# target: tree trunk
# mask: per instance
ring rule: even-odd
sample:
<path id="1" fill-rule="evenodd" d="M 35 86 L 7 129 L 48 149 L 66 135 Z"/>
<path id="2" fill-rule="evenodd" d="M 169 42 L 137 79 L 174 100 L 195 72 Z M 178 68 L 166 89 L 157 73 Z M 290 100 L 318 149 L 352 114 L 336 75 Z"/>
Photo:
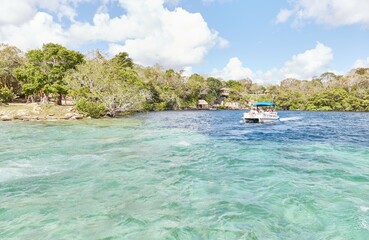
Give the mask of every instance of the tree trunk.
<path id="1" fill-rule="evenodd" d="M 34 99 L 33 95 L 29 95 L 31 96 L 27 96 L 27 100 L 26 103 L 30 103 L 30 99 L 32 104 L 33 102 L 34 104 Z"/>
<path id="2" fill-rule="evenodd" d="M 60 93 L 57 99 L 57 105 L 62 105 L 62 96 Z"/>
<path id="3" fill-rule="evenodd" d="M 41 103 L 46 103 L 46 105 L 49 101 L 47 100 L 49 100 L 47 94 L 42 93 L 41 96 Z"/>

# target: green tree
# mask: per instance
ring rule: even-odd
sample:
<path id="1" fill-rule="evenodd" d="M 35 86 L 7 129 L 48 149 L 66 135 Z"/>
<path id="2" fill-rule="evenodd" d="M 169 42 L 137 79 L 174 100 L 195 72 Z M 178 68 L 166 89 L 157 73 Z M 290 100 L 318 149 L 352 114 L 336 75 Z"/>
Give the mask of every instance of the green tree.
<path id="1" fill-rule="evenodd" d="M 7 104 L 8 103 L 12 101 L 13 101 L 13 99 L 17 96 L 7 87 L 2 87 L 4 88 L 0 88 L 0 104 L 3 103 Z"/>
<path id="2" fill-rule="evenodd" d="M 126 52 L 121 52 L 113 57 L 111 61 L 119 67 L 124 68 L 133 68 L 134 64 L 132 60 Z"/>
<path id="3" fill-rule="evenodd" d="M 221 81 L 219 79 L 211 77 L 210 77 L 206 79 L 206 93 L 204 97 L 204 98 L 209 104 L 213 104 L 217 98 L 219 98 L 221 92 L 220 88 L 221 89 L 223 85 Z"/>
<path id="4" fill-rule="evenodd" d="M 172 69 L 164 70 L 158 65 L 151 67 L 146 67 L 146 68 L 135 65 L 135 70 L 138 74 L 139 78 L 143 80 L 144 83 L 147 90 L 146 107 L 147 110 L 175 110 L 180 109 L 184 106 L 184 101 L 182 97 L 186 93 L 185 84 L 185 79 L 177 72 Z"/>
<path id="5" fill-rule="evenodd" d="M 0 44 L 0 88 L 3 87 L 12 90 L 16 94 L 21 94 L 21 85 L 15 75 L 15 69 L 23 65 L 24 63 L 24 57 L 22 52 L 17 47 L 4 44 Z"/>
<path id="6" fill-rule="evenodd" d="M 297 91 L 293 91 L 289 89 L 285 89 L 285 87 L 282 91 L 281 89 L 278 94 L 275 98 L 275 102 L 277 106 L 283 109 L 290 110 L 303 110 L 304 108 L 303 103 L 304 103 L 302 94 L 301 93 Z"/>
<path id="7" fill-rule="evenodd" d="M 44 87 L 48 82 L 48 77 L 45 71 L 41 70 L 42 65 L 41 64 L 43 57 L 42 50 L 31 50 L 26 53 L 26 63 L 20 67 L 15 70 L 15 74 L 16 78 L 22 82 L 22 93 L 27 96 L 27 103 L 30 97 L 32 103 L 34 100 L 34 96 L 41 93 Z"/>
<path id="8" fill-rule="evenodd" d="M 64 79 L 69 85 L 73 89 L 72 94 L 77 100 L 77 107 L 79 107 L 81 111 L 93 117 L 97 117 L 100 112 L 110 116 L 115 116 L 120 113 L 126 113 L 143 110 L 147 92 L 146 91 L 143 83 L 139 78 L 136 72 L 130 68 L 122 68 L 112 61 L 106 60 L 99 52 L 95 52 L 94 56 L 83 64 L 79 65 L 76 70 L 69 71 L 67 75 Z M 94 106 L 100 110 L 96 113 Z"/>
<path id="9" fill-rule="evenodd" d="M 186 84 L 185 91 L 183 96 L 185 103 L 186 106 L 190 106 L 194 107 L 197 105 L 197 101 L 201 98 L 203 98 L 207 93 L 206 81 L 205 81 L 204 77 L 198 74 L 192 74 L 188 79 L 188 80 Z"/>
<path id="10" fill-rule="evenodd" d="M 75 69 L 76 66 L 84 61 L 84 57 L 81 53 L 71 50 L 69 50 L 59 44 L 49 43 L 43 45 L 42 49 L 35 50 L 31 50 L 26 53 L 26 64 L 17 70 L 17 78 L 21 80 L 24 84 L 28 84 L 23 88 L 24 94 L 32 94 L 41 93 L 45 98 L 47 102 L 48 95 L 52 93 L 58 95 L 57 104 L 61 105 L 62 96 L 68 94 L 68 87 L 63 79 L 67 71 L 71 69 Z"/>

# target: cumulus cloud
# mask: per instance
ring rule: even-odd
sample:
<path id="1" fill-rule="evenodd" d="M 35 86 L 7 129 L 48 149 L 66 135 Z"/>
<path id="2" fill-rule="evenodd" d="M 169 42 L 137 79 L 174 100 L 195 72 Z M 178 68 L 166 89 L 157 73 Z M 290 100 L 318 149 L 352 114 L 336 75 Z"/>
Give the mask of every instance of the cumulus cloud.
<path id="1" fill-rule="evenodd" d="M 329 65 L 333 59 L 333 54 L 332 49 L 328 47 L 323 44 L 318 42 L 314 48 L 295 55 L 289 60 L 284 63 L 283 67 L 279 68 L 273 68 L 265 72 L 257 72 L 255 77 L 255 81 L 261 83 L 277 83 L 284 79 L 288 78 L 305 79 L 310 79 L 315 76 L 322 75 L 320 74 L 329 70 Z"/>
<path id="2" fill-rule="evenodd" d="M 77 35 L 86 37 L 94 35 L 94 39 L 102 36 L 112 42 L 109 46 L 109 53 L 114 54 L 120 51 L 126 51 L 138 63 L 145 65 L 151 65 L 157 63 L 167 67 L 177 68 L 181 68 L 185 66 L 201 63 L 209 49 L 216 45 L 223 47 L 227 45 L 227 41 L 220 37 L 216 31 L 210 29 L 205 21 L 199 13 L 191 13 L 181 8 L 177 8 L 171 11 L 163 7 L 163 1 L 159 0 L 144 1 L 121 1 L 122 7 L 126 9 L 128 14 L 111 20 L 108 15 L 95 16 L 93 25 L 85 24 L 79 26 L 75 25 L 71 32 Z"/>
<path id="3" fill-rule="evenodd" d="M 276 23 L 283 23 L 287 21 L 293 13 L 291 10 L 283 9 L 281 9 L 276 18 Z"/>
<path id="4" fill-rule="evenodd" d="M 0 27 L 1 27 L 8 24 L 19 25 L 32 19 L 36 12 L 32 4 L 26 0 L 11 1 L 7 1 L 1 0 L 0 2 L 1 6 L 0 11 Z"/>
<path id="5" fill-rule="evenodd" d="M 19 26 L 11 25 L 2 26 L 0 32 L 0 42 L 8 43 L 16 46 L 24 50 L 36 47 L 40 47 L 44 43 L 51 42 L 63 44 L 66 44 L 68 38 L 61 26 L 61 25 L 54 22 L 52 16 L 46 13 L 42 12 L 38 12 L 30 21 L 24 23 Z"/>
<path id="6" fill-rule="evenodd" d="M 355 62 L 353 66 L 353 68 L 369 68 L 369 57 L 366 59 L 360 59 L 356 61 Z"/>
<path id="7" fill-rule="evenodd" d="M 110 52 L 114 54 L 117 49 L 130 53 L 131 57 L 143 65 L 150 65 L 158 63 L 168 67 L 176 68 L 201 63 L 210 48 L 222 41 L 217 32 L 210 30 L 201 15 L 197 13 L 196 14 L 190 13 L 183 9 L 177 7 L 174 11 L 170 11 L 161 7 L 155 9 L 151 16 L 143 11 L 142 16 L 146 15 L 148 17 L 144 20 L 141 18 L 130 19 L 128 16 L 127 24 L 134 26 L 130 32 L 134 37 L 125 40 L 120 48 L 115 44 L 110 48 Z M 142 3 L 136 3 L 137 5 Z"/>
<path id="8" fill-rule="evenodd" d="M 66 17 L 73 21 L 77 14 L 75 8 L 79 4 L 83 2 L 94 2 L 94 0 L 36 0 L 15 0 L 17 1 L 0 0 L 1 7 L 0 10 L 0 26 L 7 24 L 20 25 L 26 23 L 32 19 L 40 10 L 56 14 L 59 18 Z M 104 2 L 106 1 L 102 0 L 100 1 Z"/>
<path id="9" fill-rule="evenodd" d="M 248 68 L 243 66 L 242 62 L 236 57 L 232 57 L 227 64 L 222 70 L 214 69 L 210 75 L 214 77 L 220 78 L 226 80 L 238 80 L 248 78 L 252 78 L 253 76 L 253 72 Z"/>
<path id="10" fill-rule="evenodd" d="M 212 72 L 212 76 L 228 80 L 232 79 L 237 80 L 244 78 L 250 78 L 257 83 L 277 83 L 286 78 L 309 79 L 322 73 L 328 70 L 329 65 L 333 59 L 333 54 L 331 49 L 323 44 L 318 42 L 314 48 L 292 56 L 290 60 L 286 61 L 282 68 L 273 68 L 264 72 L 260 71 L 254 72 L 248 68 L 243 66 L 242 62 L 237 58 L 231 58 L 226 66 L 221 70 L 216 69 Z"/>
<path id="11" fill-rule="evenodd" d="M 361 0 L 349 0 L 351 1 L 343 0 L 291 0 L 291 10 L 282 9 L 277 16 L 277 22 L 284 22 L 289 18 L 285 17 L 289 14 L 285 11 L 291 11 L 291 13 L 294 18 L 294 25 L 299 25 L 306 21 L 314 21 L 319 24 L 324 24 L 332 26 L 336 26 L 358 24 L 369 27 L 369 15 L 367 14 L 369 7 L 369 1 Z"/>
<path id="12" fill-rule="evenodd" d="M 333 59 L 333 54 L 331 49 L 323 44 L 318 42 L 315 48 L 307 50 L 304 52 L 293 56 L 292 59 L 287 61 L 284 65 L 284 67 L 280 70 L 285 78 L 295 78 L 304 79 L 309 78 L 315 75 L 323 70 Z"/>
<path id="13" fill-rule="evenodd" d="M 24 50 L 39 47 L 44 43 L 50 41 L 74 47 L 88 43 L 100 41 L 109 44 L 109 53 L 114 54 L 122 51 L 128 52 L 135 62 L 145 65 L 152 65 L 158 63 L 164 66 L 180 69 L 187 66 L 201 63 L 208 51 L 215 46 L 224 47 L 228 45 L 228 41 L 220 37 L 215 30 L 210 29 L 200 13 L 192 13 L 178 7 L 171 11 L 164 5 L 169 3 L 174 4 L 180 2 L 173 0 L 143 0 L 139 1 L 123 0 L 114 0 L 125 11 L 124 15 L 112 18 L 106 11 L 96 11 L 91 23 L 75 21 L 77 6 L 83 2 L 94 2 L 98 1 L 103 5 L 110 0 L 19 0 L 17 1 L 5 1 L 0 11 L 4 16 L 0 16 L 0 42 L 5 42 L 16 45 Z M 67 16 L 72 23 L 67 28 L 60 19 Z M 8 17 L 4 14 L 10 12 Z M 10 9 L 16 9 L 13 13 Z M 53 18 L 53 14 L 57 19 Z"/>
<path id="14" fill-rule="evenodd" d="M 75 8 L 82 2 L 92 2 L 95 0 L 18 0 L 14 1 L 0 0 L 1 7 L 0 10 L 0 42 L 8 43 L 16 46 L 24 50 L 40 47 L 43 43 L 52 42 L 63 44 L 67 44 L 71 42 L 68 29 L 63 28 L 61 21 L 61 18 L 66 17 L 73 22 L 76 15 L 77 14 Z M 58 17 L 58 21 L 54 19 L 53 14 Z"/>

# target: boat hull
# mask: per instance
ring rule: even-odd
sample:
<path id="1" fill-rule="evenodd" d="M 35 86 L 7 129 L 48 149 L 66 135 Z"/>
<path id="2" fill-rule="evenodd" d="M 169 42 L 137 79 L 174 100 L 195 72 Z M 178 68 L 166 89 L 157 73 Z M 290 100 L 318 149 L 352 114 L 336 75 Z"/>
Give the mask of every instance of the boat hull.
<path id="1" fill-rule="evenodd" d="M 244 122 L 247 123 L 267 123 L 278 122 L 279 120 L 279 118 L 244 118 Z"/>
<path id="2" fill-rule="evenodd" d="M 276 113 L 272 114 L 264 115 L 266 114 L 251 114 L 245 113 L 243 119 L 244 122 L 247 123 L 269 123 L 278 122 L 279 120 L 279 118 L 277 114 Z"/>

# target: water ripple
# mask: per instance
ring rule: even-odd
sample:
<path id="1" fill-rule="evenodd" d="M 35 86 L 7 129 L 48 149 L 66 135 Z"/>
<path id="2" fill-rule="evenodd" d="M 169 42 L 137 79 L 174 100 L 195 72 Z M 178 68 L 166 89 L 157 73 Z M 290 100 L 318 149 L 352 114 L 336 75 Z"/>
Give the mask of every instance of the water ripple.
<path id="1" fill-rule="evenodd" d="M 128 118 L 79 122 L 45 123 L 0 122 L 0 239 L 365 239 L 369 238 L 369 163 L 368 137 L 369 126 L 367 113 L 281 112 L 282 122 L 275 124 L 241 124 L 242 111 L 185 111 L 141 114 Z"/>

